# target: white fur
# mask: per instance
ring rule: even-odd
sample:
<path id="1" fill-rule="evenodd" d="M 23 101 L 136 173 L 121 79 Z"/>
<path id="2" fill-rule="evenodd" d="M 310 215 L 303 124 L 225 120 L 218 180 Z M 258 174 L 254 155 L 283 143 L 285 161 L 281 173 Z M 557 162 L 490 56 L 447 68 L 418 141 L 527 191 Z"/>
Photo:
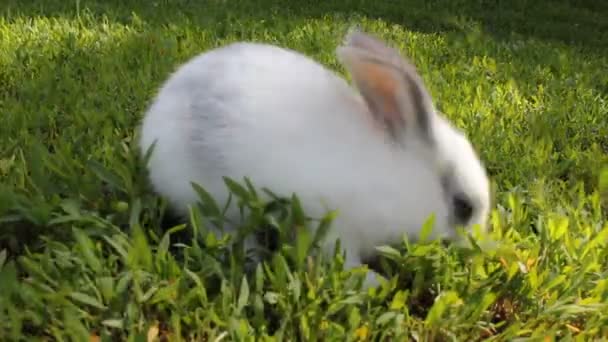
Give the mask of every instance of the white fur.
<path id="1" fill-rule="evenodd" d="M 415 238 L 421 226 L 430 214 L 436 214 L 436 232 L 452 238 L 454 229 L 448 221 L 449 211 L 438 174 L 445 160 L 454 164 L 455 176 L 462 188 L 476 198 L 482 206 L 472 223 L 484 224 L 489 204 L 487 179 L 482 166 L 466 138 L 441 117 L 431 113 L 434 136 L 438 143 L 438 152 L 433 152 L 414 134 L 406 134 L 401 147 L 389 143 L 383 130 L 376 127 L 362 97 L 344 80 L 311 59 L 293 51 L 269 45 L 252 43 L 234 43 L 197 56 L 177 70 L 162 87 L 143 120 L 140 147 L 144 153 L 155 140 L 157 144 L 149 163 L 150 180 L 155 190 L 169 200 L 173 208 L 184 214 L 187 206 L 198 200 L 189 182 L 199 183 L 223 205 L 228 195 L 221 176 L 227 176 L 239 181 L 247 175 L 257 187 L 266 187 L 276 193 L 288 196 L 297 192 L 307 214 L 318 218 L 333 208 L 339 210 L 326 246 L 331 249 L 337 237 L 347 252 L 347 266 L 352 267 L 361 264 L 363 257 L 374 253 L 374 246 L 400 241 L 403 233 Z M 366 285 L 375 285 L 374 275 L 370 273 Z"/>

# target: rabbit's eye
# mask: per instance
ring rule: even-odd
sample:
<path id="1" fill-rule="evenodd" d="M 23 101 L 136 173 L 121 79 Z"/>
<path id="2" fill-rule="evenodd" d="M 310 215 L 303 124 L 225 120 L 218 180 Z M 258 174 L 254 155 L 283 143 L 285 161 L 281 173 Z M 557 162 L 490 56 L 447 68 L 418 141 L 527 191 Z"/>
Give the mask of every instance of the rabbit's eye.
<path id="1" fill-rule="evenodd" d="M 457 218 L 460 223 L 464 224 L 470 220 L 472 216 L 474 208 L 470 200 L 464 194 L 460 193 L 453 196 L 452 203 L 455 217 Z"/>

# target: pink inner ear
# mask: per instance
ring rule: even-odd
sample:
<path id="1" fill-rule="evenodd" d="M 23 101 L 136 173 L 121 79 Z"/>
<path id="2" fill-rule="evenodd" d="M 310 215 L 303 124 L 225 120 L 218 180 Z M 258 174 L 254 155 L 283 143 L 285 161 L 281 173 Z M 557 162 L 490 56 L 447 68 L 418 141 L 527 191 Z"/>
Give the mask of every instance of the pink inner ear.
<path id="1" fill-rule="evenodd" d="M 394 76 L 386 67 L 370 62 L 361 62 L 355 69 L 353 75 L 360 86 L 361 91 L 369 106 L 372 113 L 376 118 L 393 125 L 403 121 L 398 102 L 398 89 L 399 85 Z"/>

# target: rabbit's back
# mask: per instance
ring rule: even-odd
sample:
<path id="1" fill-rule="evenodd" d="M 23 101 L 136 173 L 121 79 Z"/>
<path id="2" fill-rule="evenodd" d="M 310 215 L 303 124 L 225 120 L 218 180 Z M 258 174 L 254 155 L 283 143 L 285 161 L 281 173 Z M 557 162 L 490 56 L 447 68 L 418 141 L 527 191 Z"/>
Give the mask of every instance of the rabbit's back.
<path id="1" fill-rule="evenodd" d="M 235 43 L 197 56 L 178 69 L 163 86 L 143 121 L 141 145 L 144 150 L 157 139 L 158 143 L 150 160 L 150 178 L 157 191 L 165 194 L 177 207 L 182 208 L 196 200 L 190 181 L 199 183 L 223 201 L 226 192 L 221 177 L 226 176 L 238 179 L 248 175 L 258 185 L 289 193 L 323 187 L 319 174 L 326 174 L 327 183 L 332 183 L 333 177 L 337 171 L 344 177 L 344 165 L 353 164 L 353 152 L 363 153 L 361 134 L 365 133 L 363 104 L 347 83 L 320 64 L 296 52 L 269 45 L 250 43 Z"/>

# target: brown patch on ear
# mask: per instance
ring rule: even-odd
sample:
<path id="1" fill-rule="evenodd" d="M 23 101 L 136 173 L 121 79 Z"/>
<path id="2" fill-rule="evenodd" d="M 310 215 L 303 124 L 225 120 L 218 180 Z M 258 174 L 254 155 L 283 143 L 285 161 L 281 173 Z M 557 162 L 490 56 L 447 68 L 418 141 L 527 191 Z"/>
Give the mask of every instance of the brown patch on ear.
<path id="1" fill-rule="evenodd" d="M 360 68 L 362 74 L 357 76 L 365 78 L 364 87 L 368 89 L 362 93 L 366 99 L 367 103 L 375 108 L 371 108 L 373 113 L 381 113 L 384 115 L 383 119 L 392 123 L 402 122 L 402 119 L 397 98 L 399 84 L 396 81 L 385 68 L 373 63 L 361 63 L 363 64 Z M 379 95 L 374 97 L 367 95 L 372 93 Z"/>
<path id="2" fill-rule="evenodd" d="M 399 79 L 394 76 L 398 74 L 391 66 L 383 65 L 371 59 L 361 58 L 354 58 L 349 61 L 349 67 L 352 77 L 367 105 L 370 112 L 378 123 L 382 124 L 384 129 L 388 130 L 391 135 L 396 138 L 406 125 L 406 119 L 403 115 L 399 98 L 399 94 L 403 91 L 403 86 Z"/>

